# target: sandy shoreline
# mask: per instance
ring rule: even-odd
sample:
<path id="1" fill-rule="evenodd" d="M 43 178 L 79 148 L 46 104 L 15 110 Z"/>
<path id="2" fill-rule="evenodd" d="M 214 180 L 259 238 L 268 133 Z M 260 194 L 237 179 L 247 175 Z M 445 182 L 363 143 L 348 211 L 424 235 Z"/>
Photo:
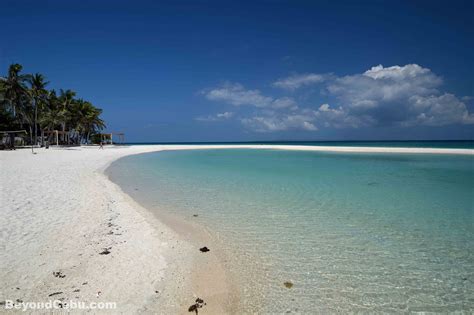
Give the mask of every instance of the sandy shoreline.
<path id="1" fill-rule="evenodd" d="M 35 156 L 28 150 L 0 152 L 0 210 L 4 219 L 0 221 L 0 278 L 2 282 L 0 290 L 0 302 L 7 300 L 30 301 L 47 301 L 51 299 L 76 300 L 87 302 L 98 302 L 111 301 L 117 303 L 117 310 L 111 312 L 136 313 L 151 311 L 166 313 L 187 313 L 187 308 L 196 296 L 212 301 L 214 293 L 203 285 L 199 287 L 192 270 L 202 257 L 194 244 L 162 222 L 125 194 L 102 173 L 110 163 L 123 156 L 163 150 L 228 148 L 305 150 L 310 151 L 442 154 L 461 154 L 474 155 L 473 149 L 396 148 L 356 147 L 322 147 L 266 145 L 138 145 L 122 147 L 116 146 L 100 150 L 96 147 L 83 147 L 45 150 L 40 148 Z M 230 310 L 228 305 L 209 303 L 202 313 L 222 313 Z M 226 300 L 227 289 L 224 285 L 215 301 L 220 303 Z M 102 254 L 106 248 L 109 254 Z"/>

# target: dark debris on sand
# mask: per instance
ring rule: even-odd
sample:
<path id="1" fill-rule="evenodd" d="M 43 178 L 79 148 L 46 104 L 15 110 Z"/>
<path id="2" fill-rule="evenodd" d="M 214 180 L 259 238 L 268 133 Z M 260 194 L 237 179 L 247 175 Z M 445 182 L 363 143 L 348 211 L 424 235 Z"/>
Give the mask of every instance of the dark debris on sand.
<path id="1" fill-rule="evenodd" d="M 63 272 L 57 271 L 55 272 L 53 272 L 53 276 L 59 278 L 64 278 L 67 276 L 61 273 Z"/>
<path id="2" fill-rule="evenodd" d="M 104 250 L 98 254 L 102 255 L 107 255 L 111 253 L 110 250 L 112 248 L 104 248 Z"/>
<path id="3" fill-rule="evenodd" d="M 52 293 L 48 295 L 49 297 L 61 294 L 64 292 L 55 292 L 53 293 Z"/>
<path id="4" fill-rule="evenodd" d="M 293 287 L 293 283 L 288 281 L 286 282 L 284 282 L 284 286 L 289 289 Z"/>
<path id="5" fill-rule="evenodd" d="M 205 304 L 203 299 L 197 298 L 195 301 L 195 303 L 191 305 L 188 309 L 188 312 L 195 312 L 197 315 L 199 309 L 206 305 L 206 302 Z"/>
<path id="6" fill-rule="evenodd" d="M 200 248 L 200 251 L 203 252 L 208 252 L 211 250 L 209 249 L 205 246 L 205 247 Z"/>

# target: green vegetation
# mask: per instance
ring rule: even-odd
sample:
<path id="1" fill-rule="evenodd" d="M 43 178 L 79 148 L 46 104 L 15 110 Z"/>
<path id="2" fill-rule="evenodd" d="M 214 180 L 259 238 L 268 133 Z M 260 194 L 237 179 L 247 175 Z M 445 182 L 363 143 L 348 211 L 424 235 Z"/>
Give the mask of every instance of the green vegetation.
<path id="1" fill-rule="evenodd" d="M 11 130 L 26 130 L 28 134 L 27 143 L 37 144 L 53 136 L 52 130 L 59 130 L 59 141 L 63 144 L 77 144 L 90 143 L 91 137 L 105 128 L 105 123 L 100 117 L 102 110 L 87 101 L 77 97 L 74 91 L 60 89 L 58 94 L 55 90 L 47 90 L 48 83 L 42 74 L 22 74 L 22 66 L 18 64 L 11 64 L 6 77 L 0 77 L 0 131 Z M 39 137 L 44 134 L 48 136 Z"/>

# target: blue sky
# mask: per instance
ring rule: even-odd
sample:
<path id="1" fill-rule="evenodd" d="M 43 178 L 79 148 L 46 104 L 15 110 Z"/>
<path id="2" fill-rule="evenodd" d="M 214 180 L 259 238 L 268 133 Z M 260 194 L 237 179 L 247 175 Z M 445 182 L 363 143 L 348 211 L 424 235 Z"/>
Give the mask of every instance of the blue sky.
<path id="1" fill-rule="evenodd" d="M 53 88 L 73 89 L 82 97 L 103 108 L 109 131 L 125 131 L 128 141 L 241 141 L 274 140 L 419 139 L 472 139 L 474 134 L 474 42 L 473 1 L 172 1 L 7 1 L 0 2 L 0 71 L 5 73 L 10 63 L 23 63 L 25 71 L 45 73 Z"/>

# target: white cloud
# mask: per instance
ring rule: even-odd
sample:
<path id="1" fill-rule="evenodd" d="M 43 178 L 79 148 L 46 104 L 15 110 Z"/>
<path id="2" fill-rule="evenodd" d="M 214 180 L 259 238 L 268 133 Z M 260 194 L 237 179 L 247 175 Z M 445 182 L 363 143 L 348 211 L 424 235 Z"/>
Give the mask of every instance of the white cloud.
<path id="1" fill-rule="evenodd" d="M 232 118 L 234 115 L 234 113 L 232 112 L 224 112 L 222 113 L 218 113 L 214 115 L 202 116 L 196 117 L 195 120 L 202 121 L 211 122 L 225 120 Z"/>
<path id="2" fill-rule="evenodd" d="M 327 112 L 331 110 L 329 104 L 323 104 L 319 107 L 319 111 L 322 112 Z"/>
<path id="3" fill-rule="evenodd" d="M 368 70 L 364 72 L 364 75 L 370 77 L 374 79 L 382 79 L 405 80 L 408 78 L 412 78 L 424 76 L 434 76 L 430 69 L 424 68 L 416 64 L 409 64 L 401 67 L 399 66 L 394 66 L 385 68 L 381 65 L 375 66 Z"/>
<path id="4" fill-rule="evenodd" d="M 295 90 L 301 87 L 306 85 L 310 85 L 322 82 L 325 78 L 324 75 L 311 73 L 306 74 L 302 74 L 290 76 L 286 78 L 280 79 L 273 83 L 273 86 L 289 90 Z"/>
<path id="5" fill-rule="evenodd" d="M 373 120 L 368 116 L 360 115 L 358 116 L 349 114 L 345 109 L 341 106 L 337 108 L 333 108 L 328 104 L 322 104 L 317 111 L 313 111 L 316 117 L 316 120 L 326 127 L 330 127 L 341 128 L 349 127 L 356 128 L 373 124 Z"/>
<path id="6" fill-rule="evenodd" d="M 248 90 L 238 83 L 226 83 L 221 86 L 203 92 L 206 98 L 213 101 L 220 101 L 237 106 L 248 105 L 260 108 L 297 109 L 297 104 L 293 99 L 289 97 L 275 98 L 263 95 L 259 90 Z"/>
<path id="7" fill-rule="evenodd" d="M 368 126 L 414 126 L 418 125 L 439 126 L 454 124 L 474 124 L 474 114 L 470 113 L 465 103 L 473 99 L 469 97 L 459 98 L 453 94 L 445 93 L 441 90 L 443 79 L 427 68 L 414 64 L 408 64 L 403 66 L 384 67 L 381 65 L 375 66 L 362 73 L 343 76 L 310 74 L 295 75 L 276 81 L 274 86 L 293 91 L 303 86 L 319 83 L 322 85 L 322 96 L 330 98 L 335 105 L 324 104 L 317 106 L 299 107 L 294 98 L 285 96 L 278 98 L 264 95 L 257 89 L 246 89 L 239 83 L 229 83 L 203 92 L 206 98 L 213 101 L 220 101 L 236 106 L 247 105 L 255 107 L 254 113 L 249 117 L 239 119 L 245 127 L 258 132 L 269 132 L 291 130 L 316 131 L 317 127 L 348 128 L 356 128 Z M 211 121 L 224 119 L 216 115 L 200 119 Z M 302 94 L 296 95 L 303 99 Z"/>
<path id="8" fill-rule="evenodd" d="M 474 114 L 469 113 L 464 103 L 460 101 L 457 97 L 452 94 L 447 94 L 447 93 L 440 96 L 430 96 L 426 97 L 420 96 L 413 96 L 409 99 L 410 103 L 409 109 L 413 112 L 413 118 L 406 121 L 403 125 L 419 125 L 440 126 L 458 123 L 461 124 L 474 124 Z"/>
<path id="9" fill-rule="evenodd" d="M 245 118 L 240 121 L 248 128 L 254 131 L 259 132 L 267 132 L 284 131 L 292 129 L 295 130 L 299 130 L 314 131 L 318 129 L 313 122 L 315 118 L 314 115 L 291 114 L 293 115 L 256 116 L 249 118 Z"/>
<path id="10" fill-rule="evenodd" d="M 272 97 L 263 96 L 259 90 L 246 90 L 241 84 L 235 83 L 227 83 L 219 87 L 215 88 L 208 91 L 204 93 L 207 99 L 214 101 L 222 101 L 236 106 L 247 105 L 252 105 L 258 107 L 266 107 L 273 101 Z"/>
<path id="11" fill-rule="evenodd" d="M 296 103 L 292 98 L 287 97 L 283 97 L 274 100 L 271 107 L 277 109 L 287 108 L 292 110 L 296 110 L 298 107 Z"/>
<path id="12" fill-rule="evenodd" d="M 441 94 L 439 88 L 443 80 L 429 69 L 415 64 L 409 64 L 404 66 L 394 66 L 385 68 L 381 65 L 373 67 L 363 73 L 336 78 L 327 84 L 327 89 L 331 95 L 336 96 L 345 112 L 351 116 L 364 117 L 363 121 L 368 121 L 372 124 L 395 125 L 406 126 L 416 124 L 439 126 L 450 124 L 470 124 L 474 123 L 464 103 L 452 94 Z"/>
<path id="13" fill-rule="evenodd" d="M 260 114 L 253 117 L 240 119 L 246 128 L 258 132 L 269 132 L 291 130 L 297 130 L 314 131 L 318 130 L 317 126 L 331 127 L 338 128 L 351 127 L 356 128 L 369 125 L 373 123 L 370 117 L 362 116 L 354 116 L 345 111 L 343 107 L 333 108 L 328 104 L 321 104 L 317 110 L 309 108 L 304 108 L 298 109 L 290 113 L 271 110 L 261 111 Z"/>
<path id="14" fill-rule="evenodd" d="M 232 117 L 233 116 L 233 112 L 226 112 L 222 113 L 218 113 L 216 116 L 218 117 L 216 118 L 224 119 L 228 119 Z"/>
<path id="15" fill-rule="evenodd" d="M 434 74 L 428 69 L 415 65 L 408 65 L 401 67 L 397 66 L 386 68 L 380 65 L 368 70 L 362 74 L 351 75 L 337 78 L 328 84 L 327 88 L 330 93 L 336 96 L 348 106 L 359 108 L 374 108 L 383 103 L 392 102 L 405 99 L 413 95 L 428 95 L 437 93 L 437 87 L 442 83 L 442 79 Z"/>

